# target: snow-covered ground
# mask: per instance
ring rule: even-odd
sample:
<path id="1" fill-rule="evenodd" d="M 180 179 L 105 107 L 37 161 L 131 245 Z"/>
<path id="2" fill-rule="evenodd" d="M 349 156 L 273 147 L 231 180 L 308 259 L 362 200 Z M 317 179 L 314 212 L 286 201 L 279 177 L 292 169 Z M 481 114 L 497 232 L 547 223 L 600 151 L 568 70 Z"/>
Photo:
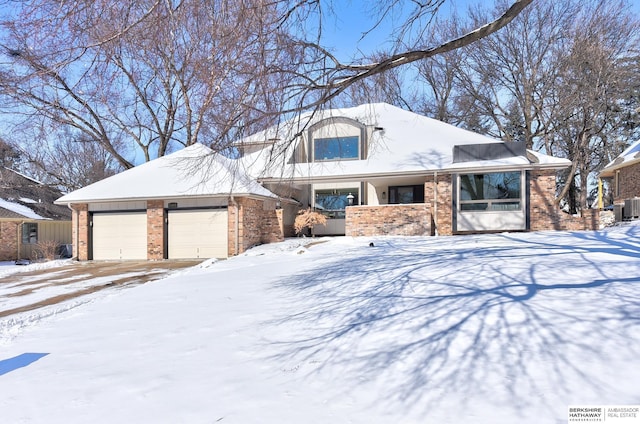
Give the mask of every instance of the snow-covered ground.
<path id="1" fill-rule="evenodd" d="M 10 322 L 19 329 L 0 341 L 0 420 L 9 423 L 417 423 L 566 423 L 568 405 L 640 405 L 640 227 L 637 223 L 595 232 L 548 232 L 426 238 L 334 238 L 305 248 L 298 239 L 259 247 L 242 256 L 181 271 L 164 280 L 109 293 L 101 298 L 21 327 L 19 317 Z"/>

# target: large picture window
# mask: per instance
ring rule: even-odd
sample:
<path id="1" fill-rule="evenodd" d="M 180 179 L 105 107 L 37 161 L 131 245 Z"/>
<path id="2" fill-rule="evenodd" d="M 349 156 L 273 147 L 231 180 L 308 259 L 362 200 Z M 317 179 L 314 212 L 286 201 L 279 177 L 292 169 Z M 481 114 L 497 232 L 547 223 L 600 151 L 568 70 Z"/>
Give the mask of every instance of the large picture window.
<path id="1" fill-rule="evenodd" d="M 461 211 L 480 211 L 521 210 L 521 180 L 522 176 L 521 172 L 505 172 L 501 173 L 471 174 L 459 175 L 459 206 Z"/>
<path id="2" fill-rule="evenodd" d="M 349 207 L 349 196 L 353 197 L 352 201 L 354 206 L 358 204 L 358 188 L 352 188 L 350 189 L 318 190 L 315 191 L 315 209 L 329 218 L 336 218 L 341 219 L 345 218 L 345 210 L 348 205 Z"/>
<path id="3" fill-rule="evenodd" d="M 389 204 L 401 204 L 420 203 L 424 203 L 424 185 L 412 185 L 408 186 L 389 186 Z"/>
<path id="4" fill-rule="evenodd" d="M 351 136 L 348 137 L 318 138 L 314 139 L 314 161 L 326 161 L 350 159 L 359 159 L 359 137 L 355 136 Z"/>

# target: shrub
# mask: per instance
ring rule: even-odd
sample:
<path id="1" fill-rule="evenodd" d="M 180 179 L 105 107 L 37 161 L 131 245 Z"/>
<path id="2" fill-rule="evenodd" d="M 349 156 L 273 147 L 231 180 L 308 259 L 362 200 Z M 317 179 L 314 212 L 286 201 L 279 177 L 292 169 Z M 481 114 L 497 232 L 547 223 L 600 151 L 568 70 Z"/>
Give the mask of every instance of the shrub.
<path id="1" fill-rule="evenodd" d="M 310 210 L 312 208 L 307 208 L 309 209 L 299 211 L 294 223 L 294 228 L 295 232 L 299 235 L 303 233 L 307 229 L 312 230 L 315 225 L 326 225 L 327 220 L 326 216 L 318 212 Z"/>
<path id="2" fill-rule="evenodd" d="M 34 249 L 33 253 L 36 259 L 54 260 L 56 254 L 58 250 L 59 244 L 57 241 L 51 240 L 41 241 L 37 243 Z"/>

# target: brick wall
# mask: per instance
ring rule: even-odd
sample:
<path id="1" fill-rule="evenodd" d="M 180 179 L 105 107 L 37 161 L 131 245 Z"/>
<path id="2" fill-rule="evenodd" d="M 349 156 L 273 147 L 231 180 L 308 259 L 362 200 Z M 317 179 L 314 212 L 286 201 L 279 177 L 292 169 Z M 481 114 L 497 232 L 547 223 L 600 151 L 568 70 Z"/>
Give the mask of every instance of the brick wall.
<path id="1" fill-rule="evenodd" d="M 572 231 L 581 230 L 595 230 L 600 228 L 599 215 L 599 210 L 586 210 L 582 212 L 582 216 L 573 216 L 562 211 L 555 202 L 556 182 L 556 172 L 553 170 L 535 170 L 530 172 L 530 200 L 529 204 L 530 216 L 530 228 L 532 231 L 553 230 L 568 230 Z"/>
<path id="2" fill-rule="evenodd" d="M 422 236 L 431 234 L 431 217 L 426 204 L 407 204 L 402 205 L 360 206 L 352 206 L 346 208 L 346 236 L 370 236 L 385 235 Z"/>
<path id="3" fill-rule="evenodd" d="M 427 203 L 429 210 L 433 216 L 432 230 L 433 235 L 437 229 L 437 235 L 452 235 L 452 204 L 453 200 L 452 193 L 452 176 L 449 174 L 437 176 L 437 184 L 434 186 L 434 176 L 428 176 L 425 183 L 425 202 Z M 436 187 L 436 198 L 437 208 L 434 206 L 434 187 Z M 432 213 L 437 209 L 435 214 Z"/>
<path id="4" fill-rule="evenodd" d="M 282 210 L 277 210 L 275 201 L 251 199 L 252 198 L 236 198 L 237 207 L 230 201 L 228 210 L 229 214 L 229 254 L 230 256 L 242 253 L 251 247 L 259 244 L 276 242 L 284 240 Z M 235 252 L 235 233 L 236 219 L 239 219 L 238 224 L 238 252 Z"/>
<path id="5" fill-rule="evenodd" d="M 614 199 L 614 203 L 619 204 L 624 203 L 624 200 L 629 198 L 640 197 L 640 163 L 639 163 L 619 169 L 619 182 L 620 192 Z"/>
<path id="6" fill-rule="evenodd" d="M 165 258 L 165 230 L 164 224 L 165 220 L 164 200 L 151 200 L 147 202 L 147 260 L 161 260 Z"/>
<path id="7" fill-rule="evenodd" d="M 79 260 L 84 261 L 89 259 L 89 219 L 88 204 L 72 204 L 71 206 L 73 210 L 72 217 L 72 234 L 73 256 Z"/>
<path id="8" fill-rule="evenodd" d="M 20 222 L 12 221 L 0 221 L 0 261 L 12 261 L 18 259 L 18 247 L 19 249 L 18 237 L 20 237 L 19 230 Z"/>

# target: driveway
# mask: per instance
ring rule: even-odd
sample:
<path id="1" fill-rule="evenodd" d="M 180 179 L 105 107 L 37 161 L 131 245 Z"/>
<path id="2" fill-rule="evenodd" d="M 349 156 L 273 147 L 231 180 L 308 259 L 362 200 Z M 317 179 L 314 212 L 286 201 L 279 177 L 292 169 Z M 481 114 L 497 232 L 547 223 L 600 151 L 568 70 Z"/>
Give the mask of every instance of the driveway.
<path id="1" fill-rule="evenodd" d="M 163 261 L 151 262 L 147 261 L 99 262 L 76 262 L 62 267 L 17 273 L 0 278 L 0 318 L 49 306 L 105 290 L 140 284 L 164 278 L 171 272 L 199 264 L 203 261 Z"/>

